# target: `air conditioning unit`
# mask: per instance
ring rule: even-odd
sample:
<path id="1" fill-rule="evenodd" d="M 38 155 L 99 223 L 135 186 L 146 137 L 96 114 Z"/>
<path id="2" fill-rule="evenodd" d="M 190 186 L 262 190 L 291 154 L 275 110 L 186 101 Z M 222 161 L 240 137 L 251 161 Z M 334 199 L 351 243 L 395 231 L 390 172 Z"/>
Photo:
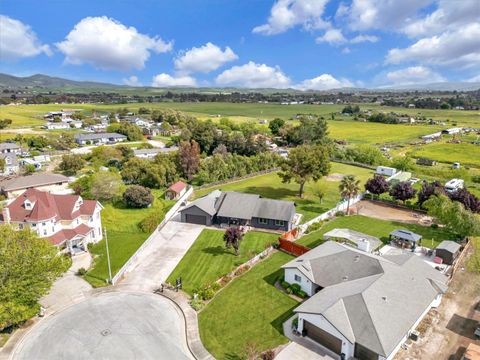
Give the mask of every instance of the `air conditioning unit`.
<path id="1" fill-rule="evenodd" d="M 412 331 L 411 331 L 410 335 L 410 339 L 414 341 L 417 341 L 419 339 L 420 335 L 420 333 L 418 331 L 414 330 Z"/>

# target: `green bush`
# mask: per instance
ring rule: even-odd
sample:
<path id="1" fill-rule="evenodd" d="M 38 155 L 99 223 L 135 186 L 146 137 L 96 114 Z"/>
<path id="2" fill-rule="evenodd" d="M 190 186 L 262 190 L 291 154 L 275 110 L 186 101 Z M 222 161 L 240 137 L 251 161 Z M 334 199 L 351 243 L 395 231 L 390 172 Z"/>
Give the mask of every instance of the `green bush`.
<path id="1" fill-rule="evenodd" d="M 146 233 L 150 233 L 154 231 L 161 222 L 163 220 L 164 216 L 163 212 L 159 211 L 161 212 L 154 212 L 150 214 L 142 220 L 139 224 L 140 229 L 144 232 Z"/>
<path id="2" fill-rule="evenodd" d="M 304 291 L 300 290 L 301 291 L 298 291 L 296 295 L 303 299 L 307 297 L 307 295 Z"/>
<path id="3" fill-rule="evenodd" d="M 341 217 L 345 216 L 345 213 L 343 211 L 340 211 L 336 212 L 335 216 L 337 217 Z"/>
<path id="4" fill-rule="evenodd" d="M 221 288 L 221 285 L 219 283 L 215 282 L 213 282 L 210 287 L 211 288 L 216 292 L 217 291 Z"/>
<path id="5" fill-rule="evenodd" d="M 211 288 L 206 288 L 208 289 L 203 289 L 199 294 L 200 297 L 204 300 L 209 300 L 213 298 L 215 294 L 215 291 Z"/>
<path id="6" fill-rule="evenodd" d="M 480 183 L 480 175 L 474 175 L 476 176 L 472 176 L 472 182 L 476 183 Z"/>
<path id="7" fill-rule="evenodd" d="M 285 281 L 281 281 L 281 285 L 284 289 L 288 289 L 290 286 L 290 284 L 289 283 Z"/>
<path id="8" fill-rule="evenodd" d="M 198 312 L 199 311 L 203 308 L 205 304 L 204 303 L 201 299 L 194 299 L 190 301 L 190 304 L 193 309 Z"/>
<path id="9" fill-rule="evenodd" d="M 438 229 L 439 225 L 438 227 L 438 224 L 433 223 L 432 225 L 431 223 L 431 228 L 434 229 Z"/>
<path id="10" fill-rule="evenodd" d="M 306 234 L 310 233 L 319 229 L 323 226 L 323 221 L 322 221 L 311 224 L 308 228 L 307 227 Z"/>
<path id="11" fill-rule="evenodd" d="M 82 267 L 77 270 L 77 275 L 82 276 L 86 274 L 87 272 L 88 271 L 84 268 Z"/>
<path id="12" fill-rule="evenodd" d="M 298 294 L 301 290 L 301 288 L 299 284 L 293 284 L 289 287 L 291 288 L 293 293 L 296 294 Z"/>
<path id="13" fill-rule="evenodd" d="M 289 287 L 286 289 L 286 293 L 288 294 L 292 294 L 292 290 L 291 287 Z"/>

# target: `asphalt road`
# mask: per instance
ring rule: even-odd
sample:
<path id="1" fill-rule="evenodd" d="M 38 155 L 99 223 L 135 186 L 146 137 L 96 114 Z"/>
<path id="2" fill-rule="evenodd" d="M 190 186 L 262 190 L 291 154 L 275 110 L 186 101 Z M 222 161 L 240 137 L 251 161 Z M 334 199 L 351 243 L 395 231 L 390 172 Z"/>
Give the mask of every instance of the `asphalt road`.
<path id="1" fill-rule="evenodd" d="M 13 358 L 29 360 L 92 359 L 112 360 L 131 359 L 179 360 L 192 359 L 185 340 L 184 318 L 180 311 L 168 300 L 158 295 L 143 293 L 106 293 L 92 298 L 47 318 L 32 329 L 29 334 L 16 350 Z"/>

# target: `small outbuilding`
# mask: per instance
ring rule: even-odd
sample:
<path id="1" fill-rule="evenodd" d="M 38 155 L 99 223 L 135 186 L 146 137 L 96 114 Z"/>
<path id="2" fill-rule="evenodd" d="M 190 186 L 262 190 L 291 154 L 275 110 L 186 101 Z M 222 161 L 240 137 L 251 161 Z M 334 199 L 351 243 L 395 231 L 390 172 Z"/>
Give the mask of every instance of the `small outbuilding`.
<path id="1" fill-rule="evenodd" d="M 460 252 L 461 245 L 456 242 L 448 240 L 445 240 L 440 243 L 435 250 L 435 255 L 443 260 L 443 263 L 451 266 L 459 254 Z"/>
<path id="2" fill-rule="evenodd" d="M 170 186 L 166 191 L 165 194 L 165 198 L 168 200 L 176 200 L 178 199 L 185 194 L 188 185 L 181 181 L 178 181 Z"/>
<path id="3" fill-rule="evenodd" d="M 408 230 L 398 229 L 393 231 L 389 234 L 389 239 L 395 243 L 399 246 L 403 248 L 410 248 L 415 249 L 417 245 L 421 240 L 422 236 L 413 232 Z"/>

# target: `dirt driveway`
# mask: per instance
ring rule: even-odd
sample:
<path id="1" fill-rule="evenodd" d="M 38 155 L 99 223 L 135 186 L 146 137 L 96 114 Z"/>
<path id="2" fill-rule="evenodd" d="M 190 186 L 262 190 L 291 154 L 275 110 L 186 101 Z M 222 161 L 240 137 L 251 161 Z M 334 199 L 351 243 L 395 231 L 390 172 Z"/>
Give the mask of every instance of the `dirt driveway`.
<path id="1" fill-rule="evenodd" d="M 467 346 L 472 342 L 480 346 L 480 340 L 474 338 L 473 332 L 476 325 L 480 319 L 480 311 L 475 310 L 475 306 L 480 300 L 480 274 L 475 274 L 459 268 L 454 277 L 449 287 L 448 291 L 444 296 L 441 304 L 438 310 L 431 310 L 417 328 L 421 334 L 420 339 L 416 342 L 412 342 L 411 347 L 407 350 L 400 350 L 396 355 L 395 360 L 411 360 L 415 359 L 430 360 L 460 360 Z"/>
<path id="2" fill-rule="evenodd" d="M 362 200 L 353 206 L 352 207 L 354 213 L 356 214 L 384 220 L 412 223 L 423 225 L 431 225 L 431 218 L 423 213 L 410 210 L 392 207 L 386 204 L 379 203 L 366 200 Z"/>

